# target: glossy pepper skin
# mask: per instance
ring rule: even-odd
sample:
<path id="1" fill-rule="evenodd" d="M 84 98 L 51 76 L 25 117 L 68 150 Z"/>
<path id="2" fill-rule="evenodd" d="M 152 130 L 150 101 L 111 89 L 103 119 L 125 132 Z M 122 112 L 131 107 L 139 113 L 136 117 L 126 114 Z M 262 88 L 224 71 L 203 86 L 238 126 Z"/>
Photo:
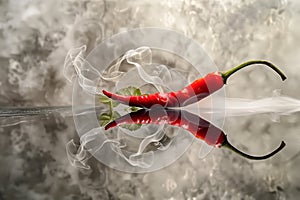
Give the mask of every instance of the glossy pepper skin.
<path id="1" fill-rule="evenodd" d="M 204 77 L 196 80 L 192 83 L 179 91 L 166 93 L 156 93 L 148 95 L 134 96 L 125 96 L 117 94 L 104 90 L 102 91 L 104 95 L 121 103 L 131 106 L 146 108 L 150 108 L 155 105 L 159 105 L 163 107 L 181 107 L 189 105 L 201 100 L 202 99 L 217 91 L 221 88 L 226 84 L 228 78 L 233 74 L 244 67 L 249 66 L 255 64 L 262 64 L 266 65 L 272 69 L 276 72 L 281 76 L 282 80 L 286 79 L 285 75 L 276 67 L 271 63 L 267 61 L 248 61 L 231 69 L 224 73 L 220 72 L 210 73 Z"/>
<path id="2" fill-rule="evenodd" d="M 121 125 L 126 124 L 168 124 L 174 126 L 180 127 L 186 130 L 194 135 L 195 137 L 204 141 L 209 145 L 216 147 L 220 147 L 224 141 L 226 136 L 225 136 L 224 132 L 219 129 L 207 121 L 193 114 L 183 110 L 165 109 L 155 108 L 157 109 L 149 109 L 151 110 L 142 109 L 136 112 L 133 112 L 123 116 L 109 123 L 105 126 L 105 130 Z M 210 130 L 208 135 L 208 129 Z"/>
<path id="3" fill-rule="evenodd" d="M 224 84 L 222 76 L 218 73 L 209 73 L 203 78 L 198 79 L 186 87 L 180 90 L 175 92 L 163 93 L 156 93 L 148 95 L 136 96 L 125 96 L 117 94 L 114 94 L 103 89 L 103 94 L 121 103 L 131 106 L 147 108 L 151 108 L 154 105 L 159 105 L 163 107 L 182 107 L 197 102 L 213 93 L 223 87 Z"/>
<path id="4" fill-rule="evenodd" d="M 202 140 L 209 145 L 216 147 L 225 147 L 246 158 L 256 160 L 261 160 L 266 159 L 274 155 L 280 151 L 286 144 L 282 141 L 280 146 L 276 149 L 270 153 L 263 156 L 255 156 L 249 155 L 239 150 L 230 144 L 225 133 L 221 130 L 209 122 L 203 119 L 198 116 L 183 110 L 165 109 L 157 108 L 152 109 L 141 109 L 136 112 L 129 113 L 109 123 L 105 126 L 105 130 L 108 130 L 112 128 L 120 125 L 129 124 L 168 124 L 174 126 L 180 127 L 186 130 L 192 134 L 198 139 Z"/>

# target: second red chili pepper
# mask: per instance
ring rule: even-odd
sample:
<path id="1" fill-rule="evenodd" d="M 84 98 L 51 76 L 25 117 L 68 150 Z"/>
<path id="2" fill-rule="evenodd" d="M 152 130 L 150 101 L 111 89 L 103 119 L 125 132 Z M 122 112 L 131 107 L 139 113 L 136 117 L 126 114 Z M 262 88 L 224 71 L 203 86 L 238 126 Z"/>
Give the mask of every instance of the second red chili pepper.
<path id="1" fill-rule="evenodd" d="M 226 147 L 244 157 L 255 160 L 259 160 L 266 159 L 274 155 L 282 149 L 286 145 L 283 141 L 279 147 L 272 152 L 266 155 L 262 156 L 255 156 L 249 155 L 239 150 L 233 146 L 228 142 L 226 134 L 221 130 L 212 124 L 196 115 L 183 110 L 163 109 L 156 108 L 154 109 L 150 109 L 148 110 L 142 109 L 136 112 L 133 112 L 123 116 L 109 123 L 105 127 L 105 131 L 116 126 L 127 124 L 167 124 L 175 126 L 181 127 L 193 134 L 195 137 L 204 141 L 209 145 L 216 147 Z"/>
<path id="2" fill-rule="evenodd" d="M 226 84 L 228 78 L 237 71 L 247 66 L 255 64 L 263 64 L 269 67 L 279 74 L 282 80 L 286 80 L 286 76 L 275 66 L 271 63 L 267 61 L 262 61 L 259 60 L 255 61 L 249 61 L 235 67 L 228 71 L 222 73 L 222 72 L 209 73 L 205 77 L 198 79 L 186 87 L 180 90 L 175 92 L 163 93 L 156 93 L 148 95 L 134 96 L 126 96 L 112 93 L 103 89 L 103 93 L 108 97 L 113 99 L 121 103 L 137 107 L 150 108 L 154 105 L 159 105 L 165 107 L 180 107 L 188 105 L 196 102 L 208 96 L 223 87 L 224 84 Z"/>

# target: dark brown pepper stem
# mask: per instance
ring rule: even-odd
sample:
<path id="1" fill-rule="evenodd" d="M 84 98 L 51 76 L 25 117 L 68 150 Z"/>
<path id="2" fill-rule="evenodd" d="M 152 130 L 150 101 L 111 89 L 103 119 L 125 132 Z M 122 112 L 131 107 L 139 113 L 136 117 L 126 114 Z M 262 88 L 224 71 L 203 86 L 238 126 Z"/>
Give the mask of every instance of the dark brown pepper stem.
<path id="1" fill-rule="evenodd" d="M 271 152 L 271 153 L 261 156 L 255 156 L 249 155 L 239 150 L 235 147 L 230 144 L 227 139 L 227 137 L 226 136 L 224 141 L 225 142 L 223 142 L 221 147 L 225 147 L 229 149 L 242 156 L 243 157 L 254 160 L 263 160 L 271 157 L 277 153 L 284 148 L 286 144 L 284 143 L 286 142 L 282 141 L 279 147 Z"/>

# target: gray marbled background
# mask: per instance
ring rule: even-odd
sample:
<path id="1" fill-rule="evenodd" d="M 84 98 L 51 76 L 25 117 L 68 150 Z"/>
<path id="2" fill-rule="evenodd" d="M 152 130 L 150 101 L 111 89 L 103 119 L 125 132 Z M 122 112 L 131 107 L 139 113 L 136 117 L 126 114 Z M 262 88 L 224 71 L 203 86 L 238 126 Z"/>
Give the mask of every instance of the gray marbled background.
<path id="1" fill-rule="evenodd" d="M 227 1 L 174 1 L 168 0 L 156 1 L 78 0 L 53 0 L 49 1 L 37 0 L 0 0 L 0 107 L 6 107 L 71 105 L 72 86 L 67 84 L 62 72 L 64 59 L 69 48 L 86 44 L 89 51 L 103 39 L 121 31 L 136 27 L 154 26 L 168 28 L 181 32 L 199 42 L 222 71 L 246 60 L 255 58 L 271 60 L 283 69 L 289 78 L 284 84 L 268 70 L 263 68 L 250 70 L 235 77 L 226 88 L 227 97 L 260 98 L 271 96 L 273 90 L 280 89 L 283 95 L 300 99 L 299 87 L 300 21 L 300 5 L 298 1 L 271 0 Z M 279 122 L 272 121 L 269 114 L 227 118 L 224 128 L 233 142 L 246 151 L 259 154 L 270 150 L 282 140 L 286 141 L 287 147 L 273 158 L 263 162 L 254 162 L 243 159 L 226 150 L 216 149 L 203 160 L 197 158 L 197 151 L 192 148 L 174 164 L 159 171 L 147 174 L 127 174 L 110 169 L 93 160 L 89 161 L 93 170 L 83 171 L 72 167 L 68 161 L 65 146 L 68 141 L 77 136 L 72 117 L 68 112 L 61 114 L 55 113 L 37 117 L 0 118 L 0 199 L 115 199 L 278 199 L 296 199 L 300 195 L 299 152 L 299 143 L 300 117 L 298 113 L 281 117 Z"/>

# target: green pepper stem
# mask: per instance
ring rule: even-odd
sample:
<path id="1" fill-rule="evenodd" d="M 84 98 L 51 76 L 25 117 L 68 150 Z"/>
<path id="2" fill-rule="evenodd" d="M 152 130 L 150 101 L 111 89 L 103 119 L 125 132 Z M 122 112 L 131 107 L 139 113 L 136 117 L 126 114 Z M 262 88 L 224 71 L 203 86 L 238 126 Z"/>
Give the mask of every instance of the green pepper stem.
<path id="1" fill-rule="evenodd" d="M 259 60 L 254 60 L 252 61 L 248 61 L 241 64 L 225 72 L 222 72 L 221 74 L 225 85 L 227 83 L 227 79 L 233 74 L 243 68 L 250 65 L 259 64 L 263 64 L 269 67 L 279 74 L 282 80 L 284 81 L 286 78 L 286 77 L 282 71 L 277 67 L 271 63 L 267 61 Z"/>
<path id="2" fill-rule="evenodd" d="M 227 137 L 225 137 L 225 139 L 223 143 L 222 142 L 222 147 L 225 147 L 229 149 L 242 156 L 243 157 L 254 160 L 263 160 L 271 157 L 277 153 L 284 148 L 286 144 L 284 143 L 286 142 L 282 141 L 279 147 L 271 152 L 271 153 L 261 156 L 255 156 L 249 155 L 239 150 L 235 147 L 230 144 L 227 139 Z"/>

